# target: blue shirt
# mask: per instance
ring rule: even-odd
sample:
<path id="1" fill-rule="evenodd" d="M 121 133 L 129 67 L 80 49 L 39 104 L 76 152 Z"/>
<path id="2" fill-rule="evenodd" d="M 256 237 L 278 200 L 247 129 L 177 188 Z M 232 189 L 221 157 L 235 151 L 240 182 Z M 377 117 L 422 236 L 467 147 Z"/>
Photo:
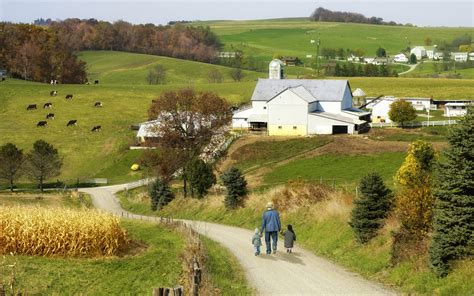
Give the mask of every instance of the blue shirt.
<path id="1" fill-rule="evenodd" d="M 281 231 L 281 225 L 279 215 L 277 211 L 272 209 L 273 210 L 268 210 L 264 213 L 262 219 L 261 232 L 262 234 L 265 229 L 265 232 Z"/>

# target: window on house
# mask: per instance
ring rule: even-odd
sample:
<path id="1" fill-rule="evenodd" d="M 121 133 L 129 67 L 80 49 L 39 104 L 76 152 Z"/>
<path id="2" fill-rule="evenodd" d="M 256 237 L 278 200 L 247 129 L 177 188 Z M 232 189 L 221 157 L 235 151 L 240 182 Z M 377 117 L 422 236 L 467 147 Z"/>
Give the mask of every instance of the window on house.
<path id="1" fill-rule="evenodd" d="M 462 106 L 461 109 L 466 109 L 466 107 L 464 106 Z"/>
<path id="2" fill-rule="evenodd" d="M 297 128 L 297 126 L 293 126 L 293 129 L 296 130 Z"/>
<path id="3" fill-rule="evenodd" d="M 282 126 L 278 126 L 278 129 L 282 129 Z"/>
<path id="4" fill-rule="evenodd" d="M 456 106 L 452 106 L 452 109 L 456 109 Z"/>

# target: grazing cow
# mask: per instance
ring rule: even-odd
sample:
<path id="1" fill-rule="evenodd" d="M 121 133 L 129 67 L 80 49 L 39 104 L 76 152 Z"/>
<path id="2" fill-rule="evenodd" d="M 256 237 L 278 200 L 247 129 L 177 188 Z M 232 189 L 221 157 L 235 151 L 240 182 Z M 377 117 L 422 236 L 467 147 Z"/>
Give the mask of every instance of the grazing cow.
<path id="1" fill-rule="evenodd" d="M 95 84 L 99 84 L 99 80 L 95 80 L 94 83 Z"/>
<path id="2" fill-rule="evenodd" d="M 54 119 L 55 117 L 54 113 L 49 113 L 46 115 L 46 119 Z"/>
<path id="3" fill-rule="evenodd" d="M 46 127 L 48 123 L 46 122 L 48 121 L 40 121 L 37 123 L 37 127 Z"/>
<path id="4" fill-rule="evenodd" d="M 65 99 L 66 97 L 66 100 L 72 100 L 73 96 L 72 94 L 67 94 L 69 95 L 66 95 Z"/>
<path id="5" fill-rule="evenodd" d="M 52 90 L 50 93 L 50 96 L 56 96 L 58 92 L 56 90 Z"/>
<path id="6" fill-rule="evenodd" d="M 5 81 L 7 79 L 4 77 L 2 77 L 1 81 Z"/>
<path id="7" fill-rule="evenodd" d="M 48 109 L 52 108 L 52 103 L 50 102 L 46 103 L 45 103 L 43 107 L 44 109 Z"/>
<path id="8" fill-rule="evenodd" d="M 101 130 L 101 126 L 99 125 L 95 126 L 94 126 L 91 131 L 94 132 L 100 132 Z"/>
<path id="9" fill-rule="evenodd" d="M 99 101 L 97 102 L 95 102 L 94 107 L 102 107 L 103 106 L 101 102 Z"/>
<path id="10" fill-rule="evenodd" d="M 30 104 L 29 106 L 28 104 L 27 110 L 34 110 L 32 109 L 37 110 L 37 105 L 35 104 Z"/>
<path id="11" fill-rule="evenodd" d="M 68 124 L 67 122 L 67 127 L 72 125 L 76 126 L 77 124 L 77 120 L 69 120 Z"/>

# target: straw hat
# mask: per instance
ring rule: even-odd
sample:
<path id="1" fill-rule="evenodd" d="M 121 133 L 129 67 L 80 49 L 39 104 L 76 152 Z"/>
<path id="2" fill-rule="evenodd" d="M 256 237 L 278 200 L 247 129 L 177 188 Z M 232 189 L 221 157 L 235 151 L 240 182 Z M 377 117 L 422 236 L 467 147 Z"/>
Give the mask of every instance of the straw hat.
<path id="1" fill-rule="evenodd" d="M 268 209 L 273 209 L 273 205 L 274 207 L 273 202 L 269 201 L 266 206 Z"/>

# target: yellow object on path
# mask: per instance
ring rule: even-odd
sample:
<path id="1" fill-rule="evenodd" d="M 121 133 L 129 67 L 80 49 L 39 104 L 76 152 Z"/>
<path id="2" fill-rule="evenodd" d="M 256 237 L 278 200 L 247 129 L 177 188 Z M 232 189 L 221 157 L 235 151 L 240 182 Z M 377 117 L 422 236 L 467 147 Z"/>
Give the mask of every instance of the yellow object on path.
<path id="1" fill-rule="evenodd" d="M 140 169 L 140 168 L 139 164 L 135 164 L 137 163 L 133 164 L 131 167 L 131 170 L 136 171 Z"/>

